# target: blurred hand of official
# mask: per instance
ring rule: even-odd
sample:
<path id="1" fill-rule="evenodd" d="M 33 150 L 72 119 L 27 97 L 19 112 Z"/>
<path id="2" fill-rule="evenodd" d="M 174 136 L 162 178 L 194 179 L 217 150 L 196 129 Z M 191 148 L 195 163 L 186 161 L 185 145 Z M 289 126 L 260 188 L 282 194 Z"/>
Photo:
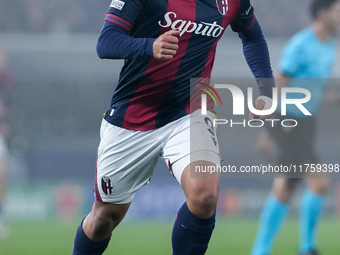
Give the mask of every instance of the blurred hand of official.
<path id="1" fill-rule="evenodd" d="M 175 30 L 170 30 L 161 35 L 154 41 L 153 46 L 153 57 L 159 60 L 167 60 L 172 59 L 175 54 L 176 54 L 178 47 L 178 41 L 179 43 L 178 36 L 180 32 L 181 31 Z"/>
<path id="2" fill-rule="evenodd" d="M 261 131 L 259 135 L 256 143 L 256 147 L 257 149 L 260 153 L 263 156 L 268 160 L 270 160 L 272 157 L 273 152 L 275 147 L 275 143 L 274 139 L 270 136 L 268 132 L 264 131 Z"/>

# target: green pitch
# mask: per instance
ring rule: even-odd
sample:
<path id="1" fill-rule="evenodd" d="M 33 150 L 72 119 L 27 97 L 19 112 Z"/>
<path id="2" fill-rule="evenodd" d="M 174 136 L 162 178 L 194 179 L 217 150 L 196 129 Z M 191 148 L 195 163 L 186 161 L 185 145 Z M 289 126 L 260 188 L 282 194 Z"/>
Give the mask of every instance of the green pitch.
<path id="1" fill-rule="evenodd" d="M 7 240 L 0 240 L 0 254 L 7 255 L 15 255 L 19 254 L 32 255 L 46 254 L 51 255 L 64 255 L 71 254 L 74 235 L 79 222 L 60 222 L 52 221 L 50 222 L 9 222 L 11 234 Z M 149 222 L 141 223 L 123 222 L 114 233 L 112 240 L 105 254 L 134 255 L 147 255 L 151 254 L 166 255 L 171 255 L 171 246 L 170 242 L 172 226 L 172 222 L 159 222 L 155 223 Z M 249 254 L 257 226 L 257 219 L 229 218 L 231 219 L 219 219 L 210 243 L 207 255 L 231 254 L 232 255 L 245 255 Z M 322 219 L 320 226 L 319 237 L 320 249 L 322 254 L 331 255 L 336 255 L 340 254 L 340 244 L 339 239 L 340 223 L 340 219 L 333 218 L 331 219 Z M 298 220 L 290 219 L 284 227 L 279 236 L 272 255 L 293 255 L 297 254 L 298 237 Z"/>

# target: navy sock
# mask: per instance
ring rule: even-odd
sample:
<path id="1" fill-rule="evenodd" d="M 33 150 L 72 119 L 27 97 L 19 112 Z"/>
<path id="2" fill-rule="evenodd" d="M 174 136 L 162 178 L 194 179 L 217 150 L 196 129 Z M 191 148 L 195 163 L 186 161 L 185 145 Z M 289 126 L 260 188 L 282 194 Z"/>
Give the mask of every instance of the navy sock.
<path id="1" fill-rule="evenodd" d="M 206 252 L 210 238 L 214 228 L 215 224 L 215 215 L 208 219 L 199 218 L 190 212 L 188 208 L 185 202 L 178 212 L 177 218 L 174 225 L 172 235 L 172 239 L 173 255 L 202 255 Z"/>
<path id="2" fill-rule="evenodd" d="M 110 237 L 100 242 L 97 242 L 93 241 L 87 237 L 82 228 L 83 221 L 78 228 L 74 241 L 74 247 L 72 255 L 100 255 L 104 252 L 107 247 L 110 240 Z"/>

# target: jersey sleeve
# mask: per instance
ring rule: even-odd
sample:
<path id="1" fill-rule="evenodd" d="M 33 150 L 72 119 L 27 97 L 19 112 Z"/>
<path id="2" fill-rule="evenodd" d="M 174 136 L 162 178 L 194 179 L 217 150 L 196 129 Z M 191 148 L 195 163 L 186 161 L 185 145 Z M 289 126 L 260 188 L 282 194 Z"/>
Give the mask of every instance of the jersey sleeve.
<path id="1" fill-rule="evenodd" d="M 134 38 L 130 32 L 133 28 L 135 21 L 141 13 L 144 7 L 144 0 L 129 0 L 126 2 L 119 0 L 113 0 L 110 5 L 110 7 L 106 15 L 104 25 L 97 42 L 97 53 L 100 58 L 113 59 L 132 59 L 140 57 L 144 57 L 145 58 L 153 56 L 152 47 L 155 38 Z"/>
<path id="2" fill-rule="evenodd" d="M 142 11 L 145 5 L 145 1 L 143 0 L 126 0 L 125 2 L 120 0 L 112 0 L 108 11 L 105 18 L 105 21 L 107 21 L 117 25 L 129 32 L 130 32 L 134 25 L 135 21 Z"/>
<path id="3" fill-rule="evenodd" d="M 238 14 L 235 19 L 231 24 L 232 30 L 238 33 L 240 38 L 242 41 L 244 55 L 248 65 L 257 81 L 261 95 L 266 96 L 272 98 L 272 88 L 275 87 L 275 82 L 273 76 L 267 44 L 259 24 L 255 17 L 253 8 L 250 4 L 250 0 L 241 0 Z"/>
<path id="4" fill-rule="evenodd" d="M 250 30 L 251 28 L 254 24 L 256 20 L 256 18 L 254 14 L 254 9 L 251 5 L 249 0 L 241 0 L 241 1 L 238 13 L 234 21 L 230 24 L 233 31 L 236 32 L 244 32 Z"/>
<path id="5" fill-rule="evenodd" d="M 301 47 L 301 45 L 300 41 L 295 38 L 293 38 L 288 42 L 283 51 L 279 63 L 279 70 L 283 73 L 287 75 L 292 77 L 296 74 L 299 69 L 303 64 L 302 62 L 305 58 L 303 56 L 303 47 Z"/>

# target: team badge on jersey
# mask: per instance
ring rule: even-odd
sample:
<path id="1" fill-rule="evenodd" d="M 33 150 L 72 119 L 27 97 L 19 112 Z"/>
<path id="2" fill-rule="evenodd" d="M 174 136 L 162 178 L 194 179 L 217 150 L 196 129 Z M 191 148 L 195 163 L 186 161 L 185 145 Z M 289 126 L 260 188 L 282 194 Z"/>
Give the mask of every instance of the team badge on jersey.
<path id="1" fill-rule="evenodd" d="M 217 7 L 219 11 L 222 15 L 225 15 L 228 11 L 228 4 L 227 0 L 216 0 Z"/>
<path id="2" fill-rule="evenodd" d="M 125 4 L 125 2 L 118 0 L 113 0 L 110 5 L 110 7 L 118 9 L 118 10 L 122 10 Z"/>

